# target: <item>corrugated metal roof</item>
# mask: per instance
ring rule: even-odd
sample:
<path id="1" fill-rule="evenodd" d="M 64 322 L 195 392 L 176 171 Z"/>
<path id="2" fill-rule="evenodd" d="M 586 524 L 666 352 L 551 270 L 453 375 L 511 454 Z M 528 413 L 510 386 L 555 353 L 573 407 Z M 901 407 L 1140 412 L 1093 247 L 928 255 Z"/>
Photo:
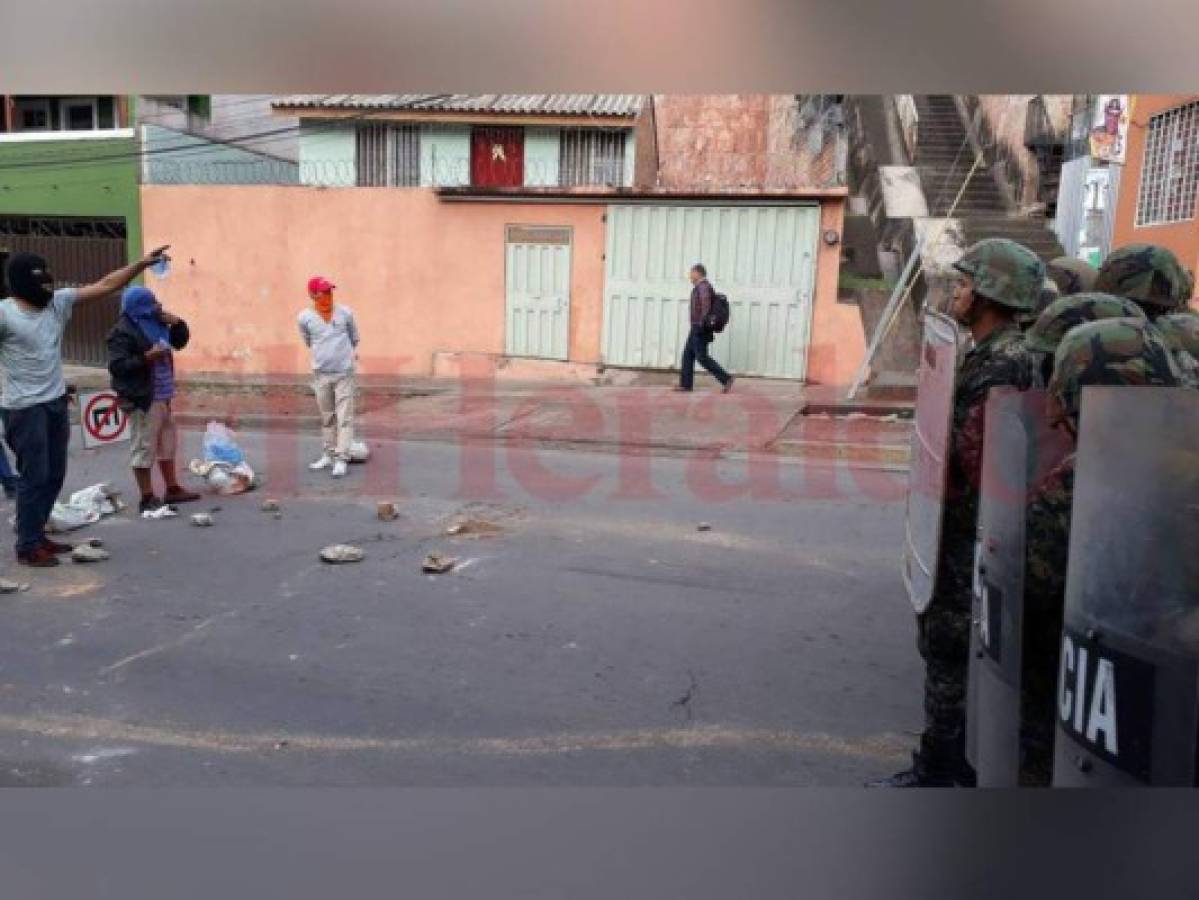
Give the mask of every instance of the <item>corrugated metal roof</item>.
<path id="1" fill-rule="evenodd" d="M 273 101 L 273 107 L 323 110 L 382 110 L 424 112 L 446 112 L 527 115 L 563 115 L 625 117 L 635 116 L 641 105 L 643 95 L 589 95 L 583 94 L 537 95 L 399 94 L 383 95 L 318 95 L 306 94 L 280 97 Z"/>

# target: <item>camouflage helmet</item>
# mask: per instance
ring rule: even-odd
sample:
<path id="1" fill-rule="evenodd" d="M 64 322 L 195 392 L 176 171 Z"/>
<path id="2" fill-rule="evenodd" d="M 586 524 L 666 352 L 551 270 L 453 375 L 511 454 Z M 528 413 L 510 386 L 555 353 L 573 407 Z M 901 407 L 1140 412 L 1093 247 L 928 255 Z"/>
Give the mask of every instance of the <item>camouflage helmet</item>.
<path id="1" fill-rule="evenodd" d="M 1044 264 L 1032 251 L 1017 242 L 1001 238 L 992 238 L 977 242 L 954 264 L 954 268 L 973 278 L 973 289 L 976 294 L 997 304 L 1018 311 L 1030 312 L 1036 309 L 1046 275 Z"/>
<path id="2" fill-rule="evenodd" d="M 1067 332 L 1080 325 L 1100 320 L 1118 318 L 1148 319 L 1135 302 L 1108 294 L 1089 292 L 1060 298 L 1046 308 L 1026 334 L 1025 342 L 1027 349 L 1034 352 L 1050 354 L 1055 352 Z"/>
<path id="3" fill-rule="evenodd" d="M 1055 282 L 1047 276 L 1044 280 L 1040 291 L 1036 307 L 1029 311 L 1022 311 L 1016 315 L 1016 320 L 1025 331 L 1035 322 L 1041 313 L 1060 297 L 1060 292 Z"/>
<path id="4" fill-rule="evenodd" d="M 1162 334 L 1169 348 L 1173 351 L 1177 352 L 1181 351 L 1190 353 L 1194 357 L 1199 358 L 1199 314 L 1191 312 L 1182 312 L 1161 316 L 1153 323 Z"/>
<path id="5" fill-rule="evenodd" d="M 1182 267 L 1174 253 L 1165 247 L 1147 244 L 1131 244 L 1113 251 L 1100 267 L 1095 290 L 1128 298 L 1149 306 L 1162 309 L 1173 309 L 1183 305 L 1190 297 L 1193 287 L 1193 280 L 1189 272 Z"/>
<path id="6" fill-rule="evenodd" d="M 1091 322 L 1076 327 L 1066 334 L 1056 351 L 1054 369 L 1048 388 L 1049 395 L 1059 401 L 1068 417 L 1077 427 L 1080 408 L 1082 387 L 1089 385 L 1177 386 L 1179 382 L 1179 372 L 1163 339 L 1155 327 L 1143 318 L 1121 318 Z"/>
<path id="7" fill-rule="evenodd" d="M 1154 324 L 1173 353 L 1175 361 L 1180 371 L 1182 384 L 1199 389 L 1199 314 L 1189 311 L 1159 316 Z"/>
<path id="8" fill-rule="evenodd" d="M 1051 260 L 1046 266 L 1047 274 L 1055 283 L 1061 295 L 1065 296 L 1094 291 L 1099 270 L 1082 260 L 1073 257 L 1063 256 Z"/>

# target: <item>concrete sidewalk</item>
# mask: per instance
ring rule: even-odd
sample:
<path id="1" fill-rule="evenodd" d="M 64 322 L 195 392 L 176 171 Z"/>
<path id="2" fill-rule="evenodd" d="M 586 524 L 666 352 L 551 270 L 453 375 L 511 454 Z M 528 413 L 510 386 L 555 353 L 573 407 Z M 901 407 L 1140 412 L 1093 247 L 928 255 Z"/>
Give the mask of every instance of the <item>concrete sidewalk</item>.
<path id="1" fill-rule="evenodd" d="M 564 447 L 577 446 L 623 453 L 699 453 L 717 455 L 764 453 L 889 466 L 907 465 L 911 407 L 901 402 L 879 402 L 835 416 L 842 408 L 836 391 L 781 382 L 739 378 L 732 392 L 725 396 L 706 378 L 692 394 L 677 393 L 667 384 L 613 386 L 430 379 L 407 379 L 376 385 L 366 378 L 360 391 L 358 409 L 362 435 L 367 439 L 491 442 Z M 198 427 L 215 418 L 236 428 L 318 431 L 319 419 L 309 387 L 303 383 L 278 384 L 268 389 L 209 382 L 189 385 L 176 404 L 180 422 Z"/>
<path id="2" fill-rule="evenodd" d="M 739 377 L 731 394 L 722 394 L 709 376 L 700 374 L 692 394 L 674 392 L 676 374 L 665 372 L 630 373 L 618 384 L 590 384 L 577 381 L 520 381 L 504 378 L 397 377 L 361 376 L 358 407 L 361 434 L 365 439 L 487 443 L 586 448 L 621 453 L 732 455 L 755 453 L 892 468 L 906 466 L 909 456 L 911 403 L 900 400 L 845 401 L 843 388 Z M 183 377 L 175 414 L 182 425 L 201 428 L 214 419 L 235 428 L 283 432 L 318 432 L 320 424 L 308 379 L 292 376 L 248 377 L 204 375 Z M 107 372 L 74 368 L 68 378 L 83 390 L 107 385 Z"/>

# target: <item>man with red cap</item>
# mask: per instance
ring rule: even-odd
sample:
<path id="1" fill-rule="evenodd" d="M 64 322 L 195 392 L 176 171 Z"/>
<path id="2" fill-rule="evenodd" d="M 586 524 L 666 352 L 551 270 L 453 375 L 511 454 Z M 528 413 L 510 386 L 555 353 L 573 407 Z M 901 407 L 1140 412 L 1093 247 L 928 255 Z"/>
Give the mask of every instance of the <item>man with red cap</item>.
<path id="1" fill-rule="evenodd" d="M 355 365 L 359 334 L 350 308 L 333 303 L 334 285 L 325 277 L 315 276 L 308 281 L 308 292 L 313 305 L 299 314 L 298 324 L 301 336 L 311 352 L 314 375 L 314 388 L 322 421 L 323 453 L 309 468 L 315 471 L 332 469 L 332 477 L 343 477 L 347 472 L 354 432 L 354 415 L 356 388 Z"/>

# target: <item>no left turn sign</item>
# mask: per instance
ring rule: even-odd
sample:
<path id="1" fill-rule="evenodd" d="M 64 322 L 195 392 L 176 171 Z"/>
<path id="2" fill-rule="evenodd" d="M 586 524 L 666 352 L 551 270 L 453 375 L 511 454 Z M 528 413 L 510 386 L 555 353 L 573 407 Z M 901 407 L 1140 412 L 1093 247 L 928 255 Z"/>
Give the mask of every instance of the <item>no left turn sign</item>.
<path id="1" fill-rule="evenodd" d="M 128 415 L 118 407 L 118 397 L 111 391 L 80 393 L 81 423 L 84 448 L 91 448 L 128 441 L 130 437 L 129 420 Z"/>

